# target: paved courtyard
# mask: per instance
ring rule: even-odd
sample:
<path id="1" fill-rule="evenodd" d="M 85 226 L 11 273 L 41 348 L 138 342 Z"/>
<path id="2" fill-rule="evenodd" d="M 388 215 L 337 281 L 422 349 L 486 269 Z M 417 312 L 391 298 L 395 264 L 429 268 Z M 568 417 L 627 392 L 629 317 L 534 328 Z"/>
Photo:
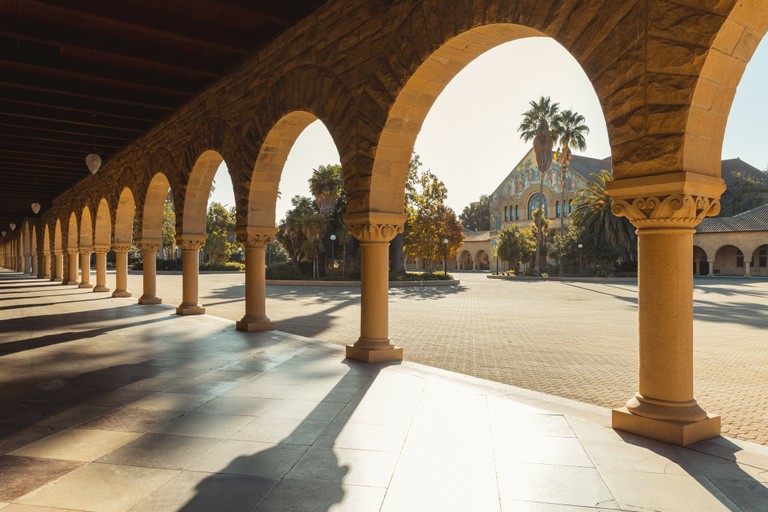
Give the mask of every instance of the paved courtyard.
<path id="1" fill-rule="evenodd" d="M 461 285 L 453 287 L 396 288 L 390 291 L 390 337 L 405 348 L 406 360 L 605 407 L 622 406 L 637 388 L 637 285 L 631 282 L 584 282 L 506 281 L 492 280 L 479 273 L 457 273 Z M 722 414 L 725 435 L 768 445 L 768 280 L 705 279 L 695 280 L 695 387 L 697 399 L 706 410 Z M 353 343 L 359 335 L 359 288 L 338 287 L 268 286 L 267 312 L 282 331 L 341 344 Z M 243 316 L 243 274 L 201 274 L 199 295 L 208 313 L 235 321 Z M 181 301 L 181 275 L 158 275 L 158 293 L 167 305 L 178 305 Z M 141 292 L 141 275 L 129 275 L 129 285 L 137 298 Z"/>

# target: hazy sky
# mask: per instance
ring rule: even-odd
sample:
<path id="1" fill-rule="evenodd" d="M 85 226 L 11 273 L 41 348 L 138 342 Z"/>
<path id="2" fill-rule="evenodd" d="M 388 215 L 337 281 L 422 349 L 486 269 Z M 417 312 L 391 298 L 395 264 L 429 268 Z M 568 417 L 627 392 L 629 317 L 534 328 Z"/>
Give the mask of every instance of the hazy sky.
<path id="1" fill-rule="evenodd" d="M 430 169 L 447 185 L 449 205 L 458 213 L 482 194 L 490 194 L 531 147 L 519 139 L 516 129 L 529 102 L 543 95 L 583 115 L 590 129 L 585 155 L 600 158 L 608 157 L 610 152 L 605 122 L 594 89 L 579 65 L 558 43 L 548 38 L 529 38 L 505 44 L 485 53 L 471 63 L 451 81 L 430 110 L 414 147 L 425 167 Z M 768 158 L 763 147 L 767 142 L 768 99 L 766 95 L 768 80 L 768 37 L 758 48 L 744 74 L 729 117 L 722 154 L 724 159 L 738 157 L 760 169 L 766 169 Z M 278 201 L 276 221 L 282 219 L 294 195 L 309 195 L 307 181 L 317 165 L 339 163 L 339 157 L 330 135 L 321 122 L 315 122 L 302 133 L 290 153 L 280 183 L 282 198 Z M 228 175 L 220 169 L 216 176 L 216 190 L 210 199 L 232 206 L 234 198 Z"/>

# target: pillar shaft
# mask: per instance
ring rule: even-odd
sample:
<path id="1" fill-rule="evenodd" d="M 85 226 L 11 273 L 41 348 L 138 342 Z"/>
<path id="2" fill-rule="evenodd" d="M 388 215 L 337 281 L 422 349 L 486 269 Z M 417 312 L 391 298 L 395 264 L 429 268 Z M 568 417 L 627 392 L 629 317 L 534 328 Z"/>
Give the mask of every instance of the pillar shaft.
<path id="1" fill-rule="evenodd" d="M 389 340 L 388 329 L 389 243 L 398 233 L 403 231 L 403 215 L 380 213 L 366 213 L 364 214 L 348 215 L 345 219 L 349 232 L 360 241 L 361 251 L 361 324 L 360 337 L 355 344 L 347 346 L 346 354 L 348 358 L 368 362 L 403 360 L 402 348 L 396 346 Z"/>
<path id="2" fill-rule="evenodd" d="M 111 296 L 115 297 L 131 297 L 132 293 L 127 288 L 128 254 L 131 245 L 123 244 L 117 245 L 117 244 L 112 247 L 115 254 L 115 270 L 116 280 L 115 289 Z"/>
<path id="3" fill-rule="evenodd" d="M 96 254 L 96 284 L 93 289 L 94 292 L 109 292 L 110 288 L 106 284 L 106 272 L 107 262 L 106 258 L 109 248 L 102 246 L 93 247 Z"/>
<path id="4" fill-rule="evenodd" d="M 47 252 L 43 254 L 43 261 L 42 278 L 46 279 L 50 279 L 52 275 L 51 268 L 52 261 L 51 260 L 51 254 Z"/>
<path id="5" fill-rule="evenodd" d="M 60 251 L 54 251 L 54 263 L 52 281 L 63 281 L 63 253 Z"/>
<path id="6" fill-rule="evenodd" d="M 198 285 L 199 275 L 199 252 L 205 242 L 205 235 L 177 236 L 177 244 L 181 250 L 182 254 L 182 303 L 176 308 L 176 313 L 180 315 L 205 314 L 205 309 L 199 302 L 199 292 Z"/>
<path id="7" fill-rule="evenodd" d="M 719 211 L 719 196 L 724 189 L 722 179 L 690 173 L 679 172 L 647 177 L 613 181 L 607 188 L 613 199 L 612 212 L 617 215 L 625 216 L 637 227 L 638 243 L 639 390 L 627 403 L 626 408 L 613 411 L 613 428 L 680 445 L 685 445 L 720 435 L 720 418 L 708 415 L 695 401 L 693 385 L 693 278 L 690 265 L 693 258 L 693 235 L 697 224 L 707 215 L 716 215 Z"/>
<path id="8" fill-rule="evenodd" d="M 81 288 L 92 288 L 93 286 L 90 282 L 90 256 L 92 249 L 90 248 L 81 248 L 80 253 L 80 257 L 81 279 L 79 286 Z"/>
<path id="9" fill-rule="evenodd" d="M 142 252 L 143 293 L 139 300 L 139 304 L 158 304 L 162 303 L 162 299 L 156 295 L 156 266 L 157 252 L 161 245 L 161 240 L 147 239 L 137 240 L 137 245 L 141 248 Z"/>
<path id="10" fill-rule="evenodd" d="M 78 285 L 78 259 L 79 251 L 75 249 L 71 249 L 67 251 L 68 257 L 68 270 L 67 277 L 63 284 L 68 285 Z"/>
<path id="11" fill-rule="evenodd" d="M 266 278 L 265 271 L 266 255 L 265 248 L 271 242 L 275 233 L 275 227 L 248 227 L 237 231 L 238 241 L 242 242 L 245 246 L 246 271 L 245 276 L 245 314 L 241 320 L 237 322 L 236 329 L 243 331 L 261 331 L 274 329 L 275 325 L 266 314 Z"/>
<path id="12" fill-rule="evenodd" d="M 744 277 L 751 277 L 751 271 L 750 267 L 751 267 L 750 261 L 747 261 L 745 258 L 744 265 L 745 270 L 744 273 Z"/>

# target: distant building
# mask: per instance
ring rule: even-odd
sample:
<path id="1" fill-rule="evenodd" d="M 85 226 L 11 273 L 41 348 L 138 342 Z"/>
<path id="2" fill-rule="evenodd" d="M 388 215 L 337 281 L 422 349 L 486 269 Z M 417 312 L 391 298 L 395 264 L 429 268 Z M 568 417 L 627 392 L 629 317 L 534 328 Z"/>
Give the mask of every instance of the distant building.
<path id="1" fill-rule="evenodd" d="M 768 276 L 768 204 L 730 217 L 705 218 L 698 227 L 694 236 L 694 255 L 693 270 L 695 275 L 722 276 Z"/>

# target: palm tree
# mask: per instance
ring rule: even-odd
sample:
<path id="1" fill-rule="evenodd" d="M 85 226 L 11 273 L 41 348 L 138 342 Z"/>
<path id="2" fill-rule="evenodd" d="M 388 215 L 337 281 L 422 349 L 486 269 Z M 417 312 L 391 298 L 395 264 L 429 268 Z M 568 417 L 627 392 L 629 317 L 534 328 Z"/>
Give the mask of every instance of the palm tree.
<path id="1" fill-rule="evenodd" d="M 552 125 L 559 111 L 559 104 L 551 102 L 550 98 L 541 96 L 539 100 L 530 102 L 530 109 L 523 114 L 523 120 L 518 128 L 523 141 L 528 142 L 533 140 L 533 148 L 539 174 L 540 188 L 539 195 L 540 207 L 543 207 L 543 189 L 544 177 L 552 165 L 554 140 L 552 130 Z M 534 269 L 536 273 L 540 273 L 541 234 L 540 223 L 541 216 L 537 217 L 537 231 Z"/>
<path id="2" fill-rule="evenodd" d="M 332 215 L 343 190 L 343 176 L 341 166 L 337 165 L 320 166 L 313 170 L 312 176 L 309 180 L 310 190 L 321 213 L 327 220 Z"/>
<path id="3" fill-rule="evenodd" d="M 596 241 L 599 247 L 608 244 L 617 247 L 623 254 L 623 259 L 630 261 L 636 261 L 636 254 L 637 246 L 635 228 L 626 218 L 615 216 L 611 211 L 611 199 L 605 190 L 607 183 L 611 181 L 611 176 L 607 170 L 602 170 L 598 173 L 591 173 L 592 178 L 586 188 L 580 191 L 579 197 L 574 201 L 575 205 L 572 217 L 574 224 L 582 228 L 585 236 Z"/>
<path id="4" fill-rule="evenodd" d="M 582 115 L 570 110 L 563 110 L 554 120 L 552 131 L 559 144 L 561 150 L 555 156 L 562 169 L 561 192 L 561 210 L 560 214 L 561 222 L 560 224 L 561 232 L 564 227 L 564 220 L 566 212 L 565 191 L 565 186 L 568 169 L 572 155 L 572 148 L 583 152 L 586 148 L 586 141 L 585 136 L 589 133 L 589 129 Z M 559 273 L 563 274 L 563 260 L 559 257 Z"/>

